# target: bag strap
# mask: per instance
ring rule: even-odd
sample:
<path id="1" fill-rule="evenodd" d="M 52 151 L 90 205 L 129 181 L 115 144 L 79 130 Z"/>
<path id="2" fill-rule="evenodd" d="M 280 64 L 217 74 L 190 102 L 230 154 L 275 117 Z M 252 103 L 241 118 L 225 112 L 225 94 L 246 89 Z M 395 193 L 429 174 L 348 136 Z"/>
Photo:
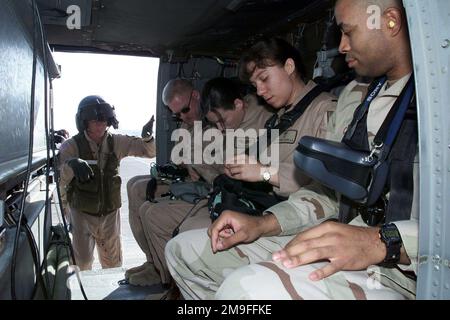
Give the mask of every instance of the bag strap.
<path id="1" fill-rule="evenodd" d="M 266 122 L 265 127 L 268 131 L 268 143 L 271 144 L 270 134 L 272 129 L 278 129 L 280 136 L 298 120 L 303 114 L 311 104 L 321 93 L 325 91 L 325 87 L 321 85 L 316 85 L 313 89 L 308 92 L 297 104 L 292 110 L 282 115 L 277 124 L 278 115 L 276 114 L 272 117 Z"/>
<path id="2" fill-rule="evenodd" d="M 374 139 L 374 145 L 382 149 L 380 161 L 387 159 L 391 148 L 397 136 L 404 121 L 406 113 L 410 109 L 415 109 L 414 90 L 414 76 L 411 76 L 405 87 L 403 89 L 399 97 L 390 111 Z"/>
<path id="3" fill-rule="evenodd" d="M 395 221 L 399 219 L 409 218 L 412 199 L 413 182 L 412 177 L 412 163 L 416 153 L 417 137 L 417 124 L 416 103 L 414 93 L 414 76 L 411 76 L 404 88 L 386 117 L 374 140 L 374 147 L 371 156 L 376 156 L 378 160 L 370 193 L 367 200 L 367 205 L 371 206 L 375 204 L 389 185 L 391 195 L 386 214 L 386 221 Z M 354 118 L 343 140 L 348 145 L 353 139 L 357 127 L 364 125 L 367 129 L 367 123 L 360 123 L 367 120 L 367 111 L 371 101 L 367 96 L 365 102 L 355 111 Z M 340 205 L 340 221 L 347 222 L 352 217 L 350 204 L 348 199 L 342 198 Z M 372 85 L 372 90 L 369 90 L 368 97 L 376 97 L 377 89 L 385 82 L 383 77 L 375 81 L 376 87 Z M 408 208 L 403 210 L 399 207 Z M 398 174 L 402 177 L 394 176 Z"/>
<path id="4" fill-rule="evenodd" d="M 389 156 L 390 170 L 390 174 L 388 178 L 390 189 L 390 196 L 386 213 L 386 223 L 397 221 L 406 220 L 410 220 L 414 191 L 414 160 L 417 152 L 418 144 L 418 126 L 416 109 L 409 110 L 399 134 L 392 148 L 392 151 Z"/>
<path id="5" fill-rule="evenodd" d="M 401 136 L 400 128 L 405 127 L 405 125 L 408 121 L 405 117 L 408 110 L 411 110 L 410 113 L 416 111 L 414 95 L 414 78 L 412 75 L 407 84 L 403 89 L 400 95 L 389 112 L 377 134 L 374 139 L 371 156 L 375 156 L 378 160 L 378 163 L 374 169 L 374 179 L 372 183 L 371 191 L 368 196 L 367 204 L 370 205 L 374 204 L 383 193 L 387 182 L 391 164 L 388 159 L 392 150 L 393 144 L 397 137 Z M 405 143 L 406 143 L 406 140 L 401 140 Z"/>
<path id="6" fill-rule="evenodd" d="M 368 89 L 367 95 L 362 102 L 357 108 L 354 113 L 353 118 L 342 140 L 346 145 L 355 150 L 362 151 L 370 151 L 370 147 L 368 142 L 367 123 L 367 118 L 369 107 L 373 100 L 377 97 L 383 86 L 387 82 L 387 77 L 384 76 L 377 79 L 372 82 Z"/>
<path id="7" fill-rule="evenodd" d="M 156 203 L 155 196 L 157 188 L 157 180 L 155 177 L 151 177 L 146 186 L 146 200 L 152 202 L 152 203 Z"/>

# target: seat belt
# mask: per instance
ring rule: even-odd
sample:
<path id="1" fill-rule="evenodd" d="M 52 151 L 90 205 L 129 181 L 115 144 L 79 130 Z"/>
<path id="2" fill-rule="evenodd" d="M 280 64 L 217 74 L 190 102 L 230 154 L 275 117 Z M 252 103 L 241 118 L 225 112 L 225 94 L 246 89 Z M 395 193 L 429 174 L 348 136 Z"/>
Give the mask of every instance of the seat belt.
<path id="1" fill-rule="evenodd" d="M 267 131 L 267 145 L 264 147 L 268 148 L 272 142 L 271 135 L 271 130 L 278 130 L 278 136 L 280 136 L 294 124 L 303 114 L 311 104 L 322 92 L 326 91 L 327 87 L 323 85 L 318 84 L 303 97 L 295 106 L 292 110 L 284 114 L 280 117 L 278 122 L 278 114 L 273 115 L 272 117 L 267 120 L 264 127 Z M 256 147 L 256 150 L 259 150 L 259 142 L 260 136 L 255 143 Z M 253 145 L 245 149 L 245 153 L 248 154 L 251 149 Z M 257 160 L 259 160 L 259 151 L 257 155 Z"/>
<path id="2" fill-rule="evenodd" d="M 373 147 L 371 155 L 379 159 L 379 163 L 375 169 L 377 171 L 365 206 L 360 206 L 359 210 L 365 207 L 367 212 L 366 217 L 370 221 L 365 221 L 370 225 L 375 225 L 379 223 L 385 218 L 387 222 L 409 219 L 413 193 L 413 161 L 415 156 L 417 144 L 417 121 L 414 94 L 414 79 L 412 75 L 382 125 L 372 143 Z M 376 80 L 365 100 L 355 112 L 355 117 L 342 141 L 352 148 L 364 151 L 371 151 L 366 149 L 368 145 L 367 132 L 367 115 L 370 104 L 380 91 L 386 80 L 385 77 Z M 354 216 L 351 211 L 352 201 L 343 197 L 340 206 L 340 222 L 348 223 Z M 387 210 L 381 210 L 379 206 L 384 204 L 380 200 L 385 192 L 388 186 L 390 190 L 390 199 Z M 389 173 L 395 171 L 396 175 L 395 179 Z"/>
<path id="3" fill-rule="evenodd" d="M 321 85 L 316 85 L 313 89 L 308 92 L 305 97 L 302 98 L 292 110 L 284 114 L 280 117 L 277 123 L 278 115 L 276 114 L 273 116 L 266 122 L 265 127 L 268 131 L 268 143 L 271 144 L 271 130 L 275 129 L 279 129 L 279 137 L 298 120 L 303 114 L 311 104 L 321 93 L 325 91 L 325 87 Z"/>
<path id="4" fill-rule="evenodd" d="M 367 123 L 367 119 L 368 109 L 371 103 L 381 90 L 387 79 L 387 77 L 380 77 L 372 82 L 368 89 L 367 94 L 363 102 L 357 108 L 354 113 L 353 119 L 348 128 L 342 140 L 347 145 L 353 149 L 360 151 L 365 151 L 370 152 L 370 148 L 368 140 Z M 352 200 L 342 196 L 340 200 L 339 211 L 339 221 L 343 223 L 347 223 L 357 216 L 352 208 L 354 204 Z"/>

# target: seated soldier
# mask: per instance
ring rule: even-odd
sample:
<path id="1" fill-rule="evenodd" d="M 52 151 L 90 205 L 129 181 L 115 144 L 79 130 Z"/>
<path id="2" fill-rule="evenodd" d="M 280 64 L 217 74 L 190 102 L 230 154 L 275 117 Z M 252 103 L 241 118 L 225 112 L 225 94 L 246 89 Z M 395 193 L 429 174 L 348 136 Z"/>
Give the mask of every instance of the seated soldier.
<path id="1" fill-rule="evenodd" d="M 149 205 L 147 202 L 139 208 L 139 215 L 146 238 L 151 257 L 146 262 L 153 267 L 138 273 L 132 274 L 129 279 L 130 284 L 141 285 L 150 285 L 156 283 L 170 284 L 171 280 L 164 258 L 164 246 L 171 237 L 176 229 L 182 231 L 204 227 L 210 224 L 209 212 L 206 207 L 206 201 L 202 201 L 196 205 L 195 211 L 192 204 L 182 200 L 174 200 L 163 198 L 156 203 Z M 258 106 L 256 97 L 251 95 L 243 97 L 240 86 L 231 80 L 223 78 L 216 78 L 207 82 L 202 93 L 202 106 L 208 106 L 206 113 L 209 120 L 219 128 L 234 129 L 240 128 L 246 130 L 250 128 L 261 129 L 273 113 L 262 106 Z M 212 165 L 200 164 L 187 164 L 198 172 L 210 168 L 215 168 L 217 173 L 214 177 L 223 172 L 223 166 L 219 164 Z M 222 115 L 226 117 L 218 119 Z"/>
<path id="2" fill-rule="evenodd" d="M 225 173 L 231 178 L 242 181 L 267 183 L 272 186 L 275 193 L 280 196 L 287 196 L 299 189 L 301 185 L 309 183 L 310 179 L 296 171 L 292 156 L 299 139 L 305 135 L 324 137 L 329 118 L 335 110 L 336 104 L 335 97 L 325 92 L 312 81 L 307 83 L 303 81 L 303 67 L 299 52 L 284 40 L 278 39 L 265 39 L 252 46 L 242 58 L 241 69 L 242 78 L 253 84 L 257 90 L 257 94 L 263 98 L 270 106 L 279 111 L 262 126 L 271 129 L 276 128 L 283 131 L 277 141 L 279 148 L 278 168 L 267 167 L 258 162 L 250 165 L 250 160 L 242 164 L 239 160 L 225 166 Z M 168 217 L 167 213 L 178 211 L 169 217 L 176 215 L 183 220 L 190 208 L 182 208 L 178 210 L 175 205 L 158 204 L 146 212 L 146 233 L 151 242 L 153 247 L 157 248 L 158 264 L 157 268 L 160 272 L 164 283 L 171 281 L 163 254 L 165 246 L 172 236 L 174 228 L 178 227 L 180 231 L 184 231 L 209 225 L 207 208 L 199 209 L 195 216 L 185 220 L 182 226 L 175 224 L 163 231 L 160 221 Z M 214 112 L 208 117 L 223 117 L 227 115 L 224 109 L 221 113 Z M 243 219 L 252 219 L 252 217 L 243 214 Z M 211 96 L 216 93 L 211 89 Z M 156 260 L 156 254 L 152 259 Z"/>
<path id="3" fill-rule="evenodd" d="M 149 175 L 142 175 L 131 178 L 127 184 L 127 188 L 129 208 L 129 219 L 130 225 L 133 235 L 139 246 L 146 256 L 146 262 L 139 266 L 129 269 L 125 273 L 125 278 L 131 283 L 137 285 L 148 282 L 135 279 L 146 279 L 148 274 L 153 275 L 155 272 L 152 261 L 151 252 L 144 234 L 141 218 L 139 212 L 144 212 L 155 203 L 147 200 L 147 190 L 149 182 L 152 177 Z M 162 95 L 162 101 L 176 117 L 182 121 L 181 127 L 188 130 L 193 134 L 194 122 L 201 120 L 200 101 L 200 92 L 194 88 L 191 82 L 185 79 L 172 79 L 165 85 Z M 221 173 L 217 167 L 197 165 L 186 165 L 192 182 L 201 179 L 210 182 L 220 173 Z M 156 199 L 169 192 L 170 181 L 163 181 L 158 178 L 156 189 L 154 195 Z M 149 123 L 143 128 L 143 132 L 152 130 L 153 122 Z"/>
<path id="4" fill-rule="evenodd" d="M 184 233 L 170 241 L 166 248 L 168 266 L 185 299 L 394 299 L 415 298 L 415 274 L 418 263 L 418 216 L 417 123 L 412 112 L 411 116 L 403 118 L 402 125 L 387 159 L 383 160 L 389 167 L 392 173 L 384 180 L 386 193 L 379 196 L 385 206 L 365 206 L 343 196 L 339 205 L 337 194 L 317 183 L 302 188 L 286 201 L 267 210 L 263 217 L 244 221 L 234 212 L 225 213 L 207 230 L 198 230 Z M 405 11 L 400 0 L 379 0 L 375 2 L 382 8 L 381 29 L 369 29 L 366 22 L 369 17 L 367 7 L 375 1 L 368 0 L 338 0 L 335 9 L 336 19 L 342 31 L 340 51 L 345 54 L 349 65 L 360 75 L 376 78 L 362 104 L 345 101 L 354 84 L 350 83 L 339 100 L 335 121 L 331 121 L 327 136 L 330 140 L 341 141 L 353 151 L 375 152 L 384 145 L 371 144 L 378 136 L 383 123 L 392 124 L 391 115 L 397 113 L 401 104 L 409 106 L 408 112 L 414 110 L 412 64 Z M 339 211 L 340 222 L 324 221 L 337 216 Z M 359 215 L 348 224 L 355 209 Z M 381 210 L 381 219 L 377 214 Z"/>

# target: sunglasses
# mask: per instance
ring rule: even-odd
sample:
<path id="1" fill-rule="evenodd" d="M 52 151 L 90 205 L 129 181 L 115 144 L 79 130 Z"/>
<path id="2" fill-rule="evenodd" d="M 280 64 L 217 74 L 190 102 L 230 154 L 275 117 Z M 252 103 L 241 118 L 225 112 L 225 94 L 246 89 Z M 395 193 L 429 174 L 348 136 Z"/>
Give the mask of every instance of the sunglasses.
<path id="1" fill-rule="evenodd" d="M 180 118 L 181 113 L 182 114 L 185 114 L 189 112 L 191 108 L 190 109 L 190 105 L 192 100 L 193 93 L 193 89 L 190 94 L 189 100 L 186 106 L 181 109 L 180 112 L 175 113 L 172 115 L 176 118 Z"/>

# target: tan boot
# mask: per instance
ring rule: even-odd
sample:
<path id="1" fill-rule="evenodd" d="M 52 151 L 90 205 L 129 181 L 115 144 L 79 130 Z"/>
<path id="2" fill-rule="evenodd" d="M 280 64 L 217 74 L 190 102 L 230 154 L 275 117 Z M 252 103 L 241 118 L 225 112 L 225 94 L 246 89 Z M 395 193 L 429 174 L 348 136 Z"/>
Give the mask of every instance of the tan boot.
<path id="1" fill-rule="evenodd" d="M 161 279 L 159 274 L 155 268 L 153 264 L 148 264 L 144 269 L 139 272 L 138 272 L 131 274 L 128 280 L 130 284 L 138 286 L 149 286 L 160 283 Z"/>
<path id="2" fill-rule="evenodd" d="M 150 262 L 146 262 L 142 264 L 142 265 L 128 269 L 125 273 L 125 279 L 129 280 L 130 276 L 135 273 L 137 273 L 147 268 L 148 265 L 152 265 L 151 264 Z"/>

